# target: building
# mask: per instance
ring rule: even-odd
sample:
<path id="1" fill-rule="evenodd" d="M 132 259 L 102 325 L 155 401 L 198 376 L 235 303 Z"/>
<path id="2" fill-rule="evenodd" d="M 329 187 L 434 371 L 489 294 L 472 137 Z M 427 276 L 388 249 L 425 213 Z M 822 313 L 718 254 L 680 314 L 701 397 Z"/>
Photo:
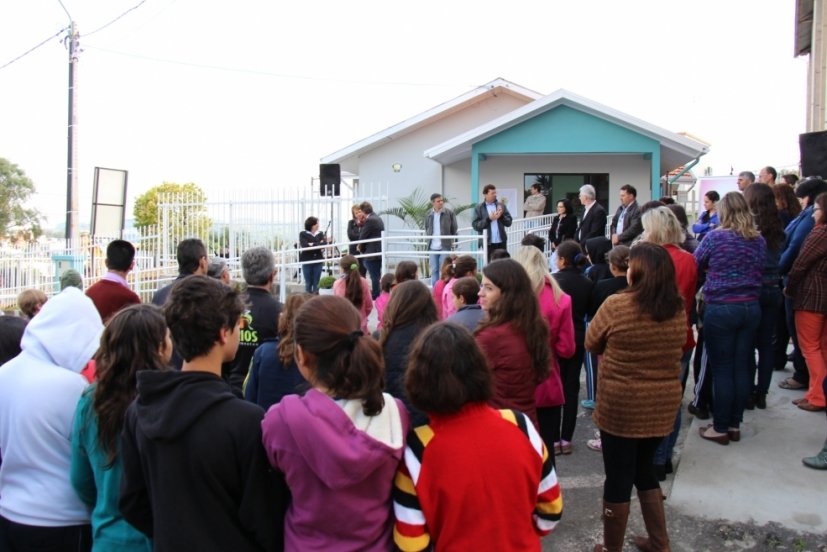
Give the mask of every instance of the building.
<path id="1" fill-rule="evenodd" d="M 341 164 L 342 171 L 354 175 L 361 182 L 387 181 L 391 199 L 407 196 L 418 188 L 425 193 L 440 192 L 455 203 L 480 202 L 482 186 L 489 183 L 496 184 L 500 197 L 508 199 L 513 216 L 520 216 L 523 197 L 534 182 L 541 183 L 548 198 L 546 210 L 551 213 L 555 202 L 563 197 L 576 198 L 579 187 L 585 183 L 595 185 L 599 201 L 612 212 L 618 205 L 618 189 L 625 184 L 635 185 L 641 202 L 663 195 L 661 177 L 680 166 L 693 166 L 708 150 L 708 146 L 687 136 L 671 132 L 563 89 L 544 96 L 503 79 L 499 78 L 321 159 L 322 164 Z"/>

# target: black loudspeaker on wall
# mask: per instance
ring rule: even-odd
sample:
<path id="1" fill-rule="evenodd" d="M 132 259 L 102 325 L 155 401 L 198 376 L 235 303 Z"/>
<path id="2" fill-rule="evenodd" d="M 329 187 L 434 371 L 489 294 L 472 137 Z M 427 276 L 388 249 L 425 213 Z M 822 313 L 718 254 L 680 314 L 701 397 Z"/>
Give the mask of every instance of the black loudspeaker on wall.
<path id="1" fill-rule="evenodd" d="M 820 131 L 818 132 L 805 133 L 799 135 L 801 175 L 802 177 L 813 176 L 820 176 L 827 179 L 827 131 Z"/>
<path id="2" fill-rule="evenodd" d="M 341 179 L 340 166 L 339 164 L 320 164 L 320 194 L 323 196 L 327 195 L 340 196 L 340 183 Z"/>

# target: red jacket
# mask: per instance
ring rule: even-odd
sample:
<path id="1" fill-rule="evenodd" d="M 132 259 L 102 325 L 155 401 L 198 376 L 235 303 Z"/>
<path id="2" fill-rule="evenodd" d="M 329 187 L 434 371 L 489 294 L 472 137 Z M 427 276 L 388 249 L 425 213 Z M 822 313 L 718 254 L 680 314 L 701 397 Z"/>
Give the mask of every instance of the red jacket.
<path id="1" fill-rule="evenodd" d="M 494 396 L 490 404 L 499 409 L 512 409 L 525 413 L 538 428 L 538 423 L 534 395 L 537 384 L 531 356 L 524 336 L 510 323 L 487 327 L 476 335 L 476 339 L 492 370 L 494 382 Z"/>

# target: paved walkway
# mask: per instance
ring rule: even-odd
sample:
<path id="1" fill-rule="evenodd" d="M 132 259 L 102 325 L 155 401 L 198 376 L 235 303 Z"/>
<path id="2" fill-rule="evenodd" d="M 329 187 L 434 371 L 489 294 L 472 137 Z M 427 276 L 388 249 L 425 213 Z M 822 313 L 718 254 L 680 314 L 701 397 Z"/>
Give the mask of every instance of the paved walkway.
<path id="1" fill-rule="evenodd" d="M 801 457 L 811 456 L 821 449 L 827 435 L 827 419 L 824 412 L 806 412 L 791 404 L 791 400 L 802 397 L 804 392 L 784 390 L 776 386 L 778 382 L 791 375 L 790 369 L 775 372 L 765 410 L 746 411 L 741 441 L 724 446 L 701 439 L 697 428 L 712 422 L 693 419 L 681 449 L 675 477 L 668 499 L 670 505 L 677 510 L 692 516 L 762 524 L 774 521 L 788 529 L 827 534 L 827 471 L 816 471 L 801 464 Z"/>

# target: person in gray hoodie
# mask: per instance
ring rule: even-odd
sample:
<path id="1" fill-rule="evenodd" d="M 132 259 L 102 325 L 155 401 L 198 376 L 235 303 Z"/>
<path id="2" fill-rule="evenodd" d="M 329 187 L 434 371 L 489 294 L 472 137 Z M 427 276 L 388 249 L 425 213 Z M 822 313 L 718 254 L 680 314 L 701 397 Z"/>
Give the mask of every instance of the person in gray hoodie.
<path id="1" fill-rule="evenodd" d="M 72 424 L 76 405 L 87 383 L 80 372 L 97 351 L 103 326 L 93 302 L 77 288 L 68 287 L 45 304 L 40 312 L 27 326 L 21 341 L 22 353 L 0 367 L 0 529 L 0 550 L 29 550 L 36 542 L 43 550 L 72 552 L 87 550 L 91 547 L 90 511 L 76 494 L 70 482 L 71 444 Z"/>

